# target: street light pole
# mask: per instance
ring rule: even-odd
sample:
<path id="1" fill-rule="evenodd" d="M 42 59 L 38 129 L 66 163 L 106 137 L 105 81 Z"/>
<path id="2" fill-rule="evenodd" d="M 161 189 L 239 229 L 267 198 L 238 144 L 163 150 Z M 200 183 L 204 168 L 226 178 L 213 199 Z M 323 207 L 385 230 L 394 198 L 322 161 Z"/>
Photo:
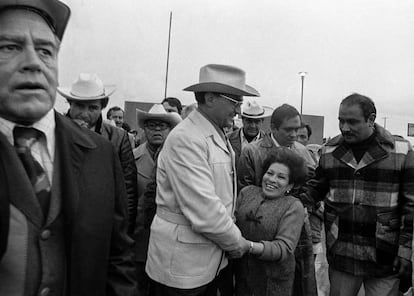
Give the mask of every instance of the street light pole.
<path id="1" fill-rule="evenodd" d="M 305 76 L 309 73 L 305 72 L 300 72 L 298 73 L 301 78 L 301 98 L 300 113 L 302 116 L 303 106 L 303 98 L 304 86 L 304 82 Z"/>

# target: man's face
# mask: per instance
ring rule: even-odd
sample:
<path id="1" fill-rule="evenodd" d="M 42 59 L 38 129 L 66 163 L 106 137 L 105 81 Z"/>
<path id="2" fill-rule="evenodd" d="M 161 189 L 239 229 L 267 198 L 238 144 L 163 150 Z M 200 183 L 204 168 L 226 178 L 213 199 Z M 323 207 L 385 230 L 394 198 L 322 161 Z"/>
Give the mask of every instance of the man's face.
<path id="1" fill-rule="evenodd" d="M 242 116 L 243 129 L 243 133 L 248 136 L 251 137 L 256 137 L 261 129 L 263 124 L 263 119 L 256 119 L 244 117 Z"/>
<path id="2" fill-rule="evenodd" d="M 305 146 L 307 145 L 309 141 L 308 132 L 306 128 L 307 127 L 302 127 L 298 129 L 297 134 L 297 141 L 301 143 L 301 144 Z"/>
<path id="3" fill-rule="evenodd" d="M 179 109 L 175 106 L 171 106 L 167 101 L 161 104 L 163 105 L 163 106 L 167 113 L 168 112 L 172 112 L 179 113 L 178 110 Z"/>
<path id="4" fill-rule="evenodd" d="M 235 116 L 241 112 L 242 98 L 237 98 L 237 100 L 232 97 L 228 95 L 212 94 L 214 97 L 214 104 L 210 115 L 213 121 L 221 128 L 233 128 L 233 120 Z"/>
<path id="5" fill-rule="evenodd" d="M 166 139 L 166 138 L 171 130 L 169 123 L 163 121 L 157 120 L 147 120 L 144 124 L 144 130 L 148 143 L 153 146 L 157 147 L 163 144 Z"/>
<path id="6" fill-rule="evenodd" d="M 69 101 L 70 105 L 69 114 L 72 119 L 73 120 L 80 125 L 89 128 L 93 128 L 96 124 L 101 114 L 102 108 L 102 104 L 101 100 L 94 100 L 82 101 L 72 100 Z"/>
<path id="7" fill-rule="evenodd" d="M 112 111 L 110 116 L 110 120 L 114 120 L 115 123 L 117 127 L 122 128 L 122 126 L 124 119 L 124 115 L 122 110 L 118 110 L 116 111 Z"/>
<path id="8" fill-rule="evenodd" d="M 14 10 L 8 10 L 0 13 L 0 116 L 11 121 L 24 124 L 30 124 L 37 121 L 45 115 L 54 105 L 58 80 L 57 68 L 58 40 L 44 20 L 38 14 L 25 10 L 18 9 Z"/>
<path id="9" fill-rule="evenodd" d="M 374 125 L 375 114 L 373 118 L 366 120 L 363 115 L 363 112 L 360 106 L 356 104 L 352 105 L 347 105 L 341 104 L 339 110 L 339 114 L 338 118 L 339 122 L 339 127 L 342 134 L 345 142 L 350 143 L 358 143 L 368 138 L 372 133 L 374 128 L 370 127 Z"/>
<path id="10" fill-rule="evenodd" d="M 290 147 L 297 139 L 297 132 L 301 124 L 300 117 L 299 115 L 294 117 L 287 119 L 284 120 L 278 129 L 276 128 L 272 128 L 272 133 L 276 140 L 281 146 Z"/>

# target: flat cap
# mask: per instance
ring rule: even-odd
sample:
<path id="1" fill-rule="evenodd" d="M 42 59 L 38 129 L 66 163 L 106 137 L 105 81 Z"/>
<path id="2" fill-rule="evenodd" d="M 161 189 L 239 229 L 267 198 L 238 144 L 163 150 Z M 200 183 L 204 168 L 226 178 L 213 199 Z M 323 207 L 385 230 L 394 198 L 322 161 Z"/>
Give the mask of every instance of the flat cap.
<path id="1" fill-rule="evenodd" d="M 33 11 L 37 13 L 44 18 L 51 28 L 56 36 L 61 40 L 65 31 L 66 27 L 68 23 L 71 12 L 69 7 L 61 1 L 57 0 L 0 0 L 0 11 L 13 8 L 18 9 L 25 9 Z"/>

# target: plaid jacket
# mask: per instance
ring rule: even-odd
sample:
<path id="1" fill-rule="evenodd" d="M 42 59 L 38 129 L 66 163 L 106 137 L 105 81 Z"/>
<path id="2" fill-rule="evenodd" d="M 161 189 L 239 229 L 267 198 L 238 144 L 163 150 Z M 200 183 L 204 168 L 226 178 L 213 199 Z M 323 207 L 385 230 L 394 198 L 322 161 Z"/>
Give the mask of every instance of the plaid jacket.
<path id="1" fill-rule="evenodd" d="M 325 224 L 328 259 L 329 263 L 333 268 L 359 276 L 369 276 L 380 277 L 392 275 L 392 263 L 397 255 L 411 261 L 411 248 L 413 228 L 414 194 L 414 153 L 409 142 L 400 137 L 393 136 L 380 126 L 376 125 L 376 141 L 363 156 L 359 163 L 356 162 L 352 151 L 343 140 L 342 136 L 335 137 L 323 147 L 315 178 L 309 181 L 304 188 L 305 193 L 301 197 L 305 203 L 325 199 Z"/>

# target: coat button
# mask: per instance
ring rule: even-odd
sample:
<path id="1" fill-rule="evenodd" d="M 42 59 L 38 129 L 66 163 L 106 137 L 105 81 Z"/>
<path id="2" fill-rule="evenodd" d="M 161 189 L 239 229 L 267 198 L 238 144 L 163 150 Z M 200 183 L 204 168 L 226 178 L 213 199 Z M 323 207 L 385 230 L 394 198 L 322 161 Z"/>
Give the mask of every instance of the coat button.
<path id="1" fill-rule="evenodd" d="M 42 240 L 46 240 L 50 238 L 51 234 L 51 231 L 47 229 L 45 231 L 44 229 L 41 233 L 41 235 L 40 235 Z"/>
<path id="2" fill-rule="evenodd" d="M 39 295 L 41 296 L 45 296 L 49 295 L 50 291 L 51 290 L 47 287 L 46 287 L 42 289 Z"/>

